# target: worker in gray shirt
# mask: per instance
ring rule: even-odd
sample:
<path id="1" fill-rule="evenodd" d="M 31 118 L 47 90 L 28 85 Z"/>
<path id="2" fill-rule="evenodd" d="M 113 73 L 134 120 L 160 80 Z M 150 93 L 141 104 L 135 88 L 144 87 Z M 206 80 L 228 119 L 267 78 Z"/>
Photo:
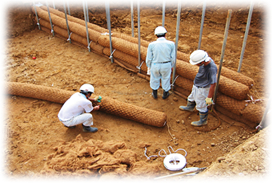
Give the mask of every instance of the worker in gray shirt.
<path id="1" fill-rule="evenodd" d="M 207 123 L 208 111 L 207 106 L 212 105 L 213 103 L 212 99 L 217 80 L 217 67 L 212 59 L 208 56 L 207 52 L 206 52 L 202 50 L 195 50 L 190 56 L 190 61 L 189 61 L 192 65 L 196 65 L 200 67 L 199 68 L 197 75 L 195 76 L 194 83 L 191 93 L 188 97 L 187 100 L 187 106 L 182 106 L 178 107 L 182 110 L 191 111 L 195 110 L 194 109 L 196 105 L 196 108 L 199 112 L 200 119 L 199 121 L 195 121 L 191 123 L 194 126 L 199 126 L 206 125 Z"/>
<path id="2" fill-rule="evenodd" d="M 149 68 L 151 73 L 150 78 L 150 86 L 153 90 L 152 95 L 156 100 L 157 96 L 157 90 L 159 89 L 160 85 L 160 79 L 161 81 L 163 90 L 163 99 L 166 99 L 169 95 L 170 86 L 171 70 L 175 64 L 175 46 L 174 42 L 167 40 L 166 40 L 165 36 L 167 32 L 165 28 L 161 26 L 160 26 L 155 29 L 155 35 L 156 35 L 158 39 L 156 41 L 152 42 L 148 45 L 146 60 L 146 64 L 148 68 Z"/>

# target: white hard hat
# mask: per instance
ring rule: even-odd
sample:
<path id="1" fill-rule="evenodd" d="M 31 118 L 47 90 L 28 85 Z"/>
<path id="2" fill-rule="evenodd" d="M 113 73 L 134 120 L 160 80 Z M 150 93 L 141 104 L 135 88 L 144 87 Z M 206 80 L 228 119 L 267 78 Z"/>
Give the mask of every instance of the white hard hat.
<path id="1" fill-rule="evenodd" d="M 206 60 L 208 57 L 208 56 L 207 52 L 206 52 L 202 50 L 195 50 L 190 56 L 190 60 L 189 62 L 193 65 L 195 65 L 201 62 Z"/>
<path id="2" fill-rule="evenodd" d="M 168 32 L 166 30 L 163 26 L 158 26 L 155 30 L 155 35 L 162 35 Z"/>
<path id="3" fill-rule="evenodd" d="M 90 84 L 84 84 L 80 87 L 80 91 L 82 91 L 86 93 L 90 92 L 94 93 L 94 87 Z"/>

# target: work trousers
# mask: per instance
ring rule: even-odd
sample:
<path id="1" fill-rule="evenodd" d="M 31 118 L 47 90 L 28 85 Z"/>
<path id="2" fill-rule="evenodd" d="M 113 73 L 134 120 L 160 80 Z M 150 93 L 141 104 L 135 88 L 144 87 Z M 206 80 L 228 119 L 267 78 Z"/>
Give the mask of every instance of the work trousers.
<path id="1" fill-rule="evenodd" d="M 64 125 L 68 127 L 73 126 L 80 124 L 83 124 L 85 126 L 92 126 L 93 124 L 93 118 L 92 114 L 88 113 L 83 113 L 83 114 L 76 116 L 69 120 L 65 121 L 61 121 Z"/>
<path id="2" fill-rule="evenodd" d="M 207 107 L 205 99 L 206 99 L 209 93 L 209 91 L 210 87 L 204 88 L 199 88 L 194 85 L 193 86 L 191 93 L 188 97 L 187 100 L 191 102 L 194 102 L 195 100 L 196 105 L 196 109 L 200 112 L 204 113 L 207 112 Z"/>
<path id="3" fill-rule="evenodd" d="M 150 87 L 154 90 L 155 90 L 159 89 L 160 85 L 160 81 L 161 79 L 162 87 L 165 91 L 169 91 L 171 87 L 170 85 L 171 69 L 171 62 L 167 62 L 169 63 L 152 63 L 150 73 L 151 71 L 150 80 Z"/>

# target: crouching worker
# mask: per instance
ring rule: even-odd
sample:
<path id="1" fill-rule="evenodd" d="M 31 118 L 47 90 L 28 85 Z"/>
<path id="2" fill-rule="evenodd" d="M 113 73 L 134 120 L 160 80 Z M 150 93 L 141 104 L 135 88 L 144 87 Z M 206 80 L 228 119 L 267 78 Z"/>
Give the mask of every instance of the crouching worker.
<path id="1" fill-rule="evenodd" d="M 214 90 L 216 85 L 217 79 L 216 74 L 217 76 L 217 68 L 214 62 L 208 55 L 205 51 L 201 50 L 195 50 L 190 56 L 190 61 L 189 61 L 192 65 L 196 65 L 200 67 L 199 68 L 198 72 L 195 77 L 194 82 L 194 84 L 190 95 L 188 96 L 187 101 L 187 106 L 182 106 L 178 107 L 182 110 L 191 111 L 193 111 L 195 107 L 199 112 L 200 119 L 201 120 L 192 122 L 191 125 L 196 126 L 200 126 L 205 125 L 207 124 L 208 112 L 207 106 L 213 104 L 212 98 L 214 93 Z"/>
<path id="2" fill-rule="evenodd" d="M 72 95 L 64 104 L 60 110 L 58 114 L 58 116 L 59 120 L 63 123 L 65 127 L 70 128 L 75 128 L 76 125 L 81 124 L 82 124 L 84 133 L 85 132 L 96 132 L 98 129 L 94 127 L 90 127 L 93 125 L 93 117 L 91 113 L 90 112 L 95 110 L 99 110 L 100 106 L 99 105 L 94 107 L 93 106 L 91 101 L 95 101 L 96 99 L 89 98 L 94 92 L 94 87 L 89 84 L 85 84 L 80 87 L 80 92 L 78 92 Z"/>

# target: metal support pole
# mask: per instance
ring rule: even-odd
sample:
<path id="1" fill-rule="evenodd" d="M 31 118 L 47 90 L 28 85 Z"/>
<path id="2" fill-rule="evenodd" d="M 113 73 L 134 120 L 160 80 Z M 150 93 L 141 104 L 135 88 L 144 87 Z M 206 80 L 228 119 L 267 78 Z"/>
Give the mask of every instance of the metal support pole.
<path id="1" fill-rule="evenodd" d="M 162 25 L 164 28 L 165 24 L 165 0 L 163 0 L 162 11 Z"/>
<path id="2" fill-rule="evenodd" d="M 37 21 L 37 24 L 40 31 L 41 29 L 38 16 L 35 3 L 33 0 L 33 6 L 34 8 Z"/>
<path id="3" fill-rule="evenodd" d="M 177 52 L 178 46 L 179 30 L 180 26 L 180 22 L 181 6 L 181 1 L 178 1 L 178 8 L 177 17 L 176 32 L 175 48 L 175 64 L 173 69 L 172 80 L 172 90 L 174 90 L 174 84 L 173 84 L 175 80 L 176 66 Z"/>
<path id="4" fill-rule="evenodd" d="M 48 3 L 46 0 L 47 9 L 49 17 L 49 19 L 51 27 L 51 32 L 53 35 L 54 37 L 55 34 L 53 28 L 52 19 L 51 18 L 49 8 Z"/>
<path id="5" fill-rule="evenodd" d="M 246 29 L 243 42 L 242 49 L 240 56 L 239 66 L 238 67 L 238 71 L 236 72 L 240 72 L 242 64 L 244 53 L 246 45 L 247 39 L 248 34 L 251 20 L 253 9 L 253 1 L 251 1 L 249 12 L 247 22 Z"/>
<path id="6" fill-rule="evenodd" d="M 132 33 L 132 37 L 134 37 L 134 19 L 133 6 L 133 0 L 131 0 L 131 25 Z"/>
<path id="7" fill-rule="evenodd" d="M 83 2 L 83 8 L 85 23 L 86 29 L 86 33 L 87 39 L 88 47 L 87 47 L 90 53 L 90 44 L 88 43 L 90 43 L 88 31 L 87 19 L 86 14 L 86 10 L 84 0 Z"/>
<path id="8" fill-rule="evenodd" d="M 206 1 L 204 1 L 202 12 L 202 16 L 201 23 L 200 32 L 198 45 L 198 49 L 200 49 L 201 45 L 202 38 L 203 28 L 205 15 L 206 5 Z"/>
<path id="9" fill-rule="evenodd" d="M 107 3 L 105 4 L 106 10 L 107 23 L 107 27 L 109 31 L 110 46 L 110 53 L 114 52 L 113 51 L 112 46 L 111 31 L 111 26 L 110 15 L 110 11 L 109 0 L 108 0 L 104 3 Z M 113 57 L 110 57 L 111 61 L 111 63 L 115 62 L 113 61 Z"/>
<path id="10" fill-rule="evenodd" d="M 85 1 L 86 5 L 85 3 L 86 12 L 87 22 L 89 22 L 89 17 L 88 6 L 87 1 Z"/>
<path id="11" fill-rule="evenodd" d="M 256 129 L 260 130 L 266 127 L 267 127 L 268 123 L 267 122 L 266 116 L 270 108 L 272 100 L 272 97 L 270 96 L 265 110 L 264 115 L 263 113 L 262 119 L 260 123 L 256 128 Z"/>
<path id="12" fill-rule="evenodd" d="M 140 67 L 141 61 L 141 48 L 140 50 L 141 46 L 141 42 L 140 38 L 141 40 L 140 33 L 140 0 L 138 0 L 137 8 L 138 20 L 138 64 Z M 141 70 L 139 68 L 139 74 Z"/>
<path id="13" fill-rule="evenodd" d="M 216 98 L 218 90 L 219 83 L 221 72 L 223 61 L 225 50 L 228 34 L 229 27 L 230 23 L 232 10 L 230 9 L 229 8 L 228 12 L 226 25 L 224 35 L 224 39 L 221 52 L 220 61 L 219 69 L 218 74 L 216 86 L 215 91 L 213 98 L 214 103 L 216 103 Z"/>
<path id="14" fill-rule="evenodd" d="M 68 14 L 71 15 L 70 11 L 69 2 L 68 0 L 67 3 Z"/>
<path id="15" fill-rule="evenodd" d="M 63 1 L 64 5 L 65 16 L 67 28 L 68 36 L 69 43 L 71 43 L 70 33 L 68 21 L 67 16 L 67 12 L 66 8 L 65 1 Z"/>

